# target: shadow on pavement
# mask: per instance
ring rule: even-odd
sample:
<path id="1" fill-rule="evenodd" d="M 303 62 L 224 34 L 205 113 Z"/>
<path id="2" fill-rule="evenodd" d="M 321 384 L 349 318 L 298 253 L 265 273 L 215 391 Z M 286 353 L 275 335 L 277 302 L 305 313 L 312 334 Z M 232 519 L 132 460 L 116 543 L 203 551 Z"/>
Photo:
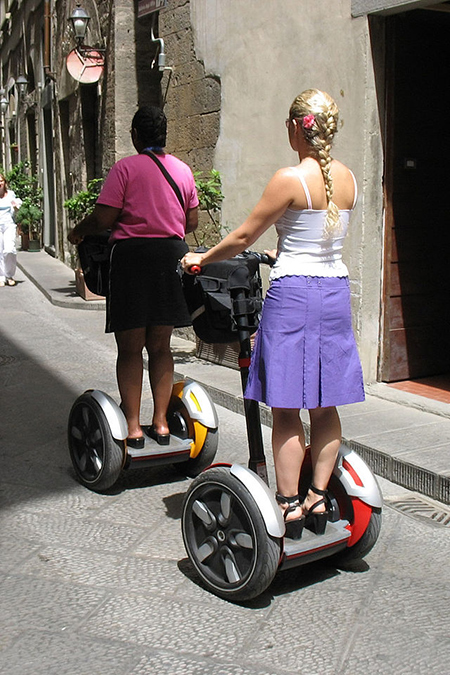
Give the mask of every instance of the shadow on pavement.
<path id="1" fill-rule="evenodd" d="M 64 380 L 65 368 L 73 370 L 82 366 L 72 361 L 72 355 L 47 354 L 50 362 L 61 369 L 61 378 L 0 332 L 0 407 L 1 411 L 0 442 L 1 482 L 0 508 L 36 499 L 40 493 L 47 494 L 63 490 L 69 491 L 79 487 L 70 458 L 67 440 L 67 426 L 70 409 L 81 391 L 75 389 Z M 130 470 L 122 474 L 115 486 L 102 494 L 115 496 L 126 490 L 185 481 L 172 465 L 159 467 Z M 168 506 L 168 516 L 175 519 L 179 518 L 180 507 Z"/>
<path id="2" fill-rule="evenodd" d="M 277 572 L 270 586 L 259 596 L 247 602 L 233 603 L 252 609 L 262 609 L 268 607 L 276 597 L 283 596 L 300 590 L 309 588 L 340 575 L 342 573 L 334 566 L 325 560 Z M 210 592 L 205 586 L 189 559 L 184 558 L 178 561 L 178 568 L 182 574 L 206 593 Z M 369 565 L 361 560 L 362 565 L 356 568 L 346 568 L 346 571 L 359 572 L 364 572 L 370 569 Z"/>

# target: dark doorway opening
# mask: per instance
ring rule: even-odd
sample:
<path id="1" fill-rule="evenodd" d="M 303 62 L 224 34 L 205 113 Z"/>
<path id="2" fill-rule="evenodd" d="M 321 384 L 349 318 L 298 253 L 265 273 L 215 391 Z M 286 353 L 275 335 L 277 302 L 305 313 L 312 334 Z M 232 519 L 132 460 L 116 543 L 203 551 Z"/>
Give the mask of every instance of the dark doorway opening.
<path id="1" fill-rule="evenodd" d="M 392 382 L 446 374 L 450 372 L 450 213 L 448 193 L 450 134 L 447 120 L 450 101 L 450 89 L 447 81 L 450 58 L 450 14 L 446 12 L 416 10 L 388 17 L 385 26 L 386 59 L 385 63 L 386 85 L 385 120 L 385 256 L 383 314 L 383 338 L 380 374 L 383 381 Z"/>
<path id="2" fill-rule="evenodd" d="M 98 140 L 98 102 L 97 85 L 89 84 L 91 85 L 80 85 L 80 91 L 84 144 L 85 161 L 87 181 L 97 178 L 101 173 L 98 151 L 99 147 Z"/>

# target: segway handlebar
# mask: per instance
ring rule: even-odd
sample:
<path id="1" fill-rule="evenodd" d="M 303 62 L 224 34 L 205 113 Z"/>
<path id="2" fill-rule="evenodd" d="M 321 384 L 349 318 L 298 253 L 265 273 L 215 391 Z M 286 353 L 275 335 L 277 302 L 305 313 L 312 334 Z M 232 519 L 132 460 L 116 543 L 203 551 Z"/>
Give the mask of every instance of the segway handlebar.
<path id="1" fill-rule="evenodd" d="M 265 264 L 271 266 L 271 267 L 275 264 L 275 259 L 265 253 L 262 253 L 252 252 L 252 255 L 258 259 L 261 264 Z"/>
<path id="2" fill-rule="evenodd" d="M 267 254 L 250 251 L 245 251 L 251 254 L 255 258 L 257 258 L 260 264 L 266 264 L 273 267 L 275 260 Z M 202 267 L 199 265 L 193 265 L 189 267 L 189 273 L 196 276 L 202 273 Z"/>

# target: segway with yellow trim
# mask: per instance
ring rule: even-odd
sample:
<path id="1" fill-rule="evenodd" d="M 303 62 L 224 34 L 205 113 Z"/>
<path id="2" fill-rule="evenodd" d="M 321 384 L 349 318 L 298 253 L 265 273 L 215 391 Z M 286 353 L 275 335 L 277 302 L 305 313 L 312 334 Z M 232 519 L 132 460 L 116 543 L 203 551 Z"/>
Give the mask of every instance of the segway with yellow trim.
<path id="1" fill-rule="evenodd" d="M 174 384 L 167 416 L 170 433 L 169 445 L 162 445 L 145 433 L 148 427 L 143 426 L 145 444 L 143 449 L 127 447 L 126 441 L 128 433 L 126 418 L 120 406 L 107 394 L 99 390 L 88 390 L 75 400 L 69 415 L 68 428 L 68 442 L 72 464 L 78 479 L 83 485 L 94 491 L 102 491 L 114 486 L 123 470 L 170 464 L 174 464 L 179 471 L 190 477 L 195 477 L 213 461 L 217 451 L 218 441 L 218 419 L 214 405 L 207 391 L 195 381 L 185 379 Z"/>

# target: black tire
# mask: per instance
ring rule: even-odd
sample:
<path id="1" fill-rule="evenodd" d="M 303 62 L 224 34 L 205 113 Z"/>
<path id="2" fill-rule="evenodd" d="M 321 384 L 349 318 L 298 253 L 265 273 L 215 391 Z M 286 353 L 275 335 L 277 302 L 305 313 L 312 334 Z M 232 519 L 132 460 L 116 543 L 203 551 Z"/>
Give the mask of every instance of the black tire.
<path id="1" fill-rule="evenodd" d="M 68 431 L 68 440 L 71 460 L 78 479 L 83 485 L 94 491 L 103 491 L 110 487 L 117 481 L 123 466 L 125 454 L 124 442 L 117 440 L 112 437 L 109 425 L 101 407 L 90 393 L 84 393 L 75 401 L 69 414 Z"/>
<path id="2" fill-rule="evenodd" d="M 184 475 L 193 478 L 197 476 L 213 462 L 217 452 L 219 436 L 218 429 L 208 429 L 201 449 L 197 456 L 174 465 L 177 470 Z M 172 397 L 168 412 L 168 420 L 170 432 L 178 437 L 183 439 L 192 438 L 196 441 L 195 435 L 195 428 L 193 423 L 186 408 L 178 397 Z"/>
<path id="3" fill-rule="evenodd" d="M 373 510 L 367 527 L 361 538 L 356 542 L 354 546 L 350 546 L 331 557 L 329 560 L 338 567 L 347 565 L 363 558 L 369 553 L 377 541 L 381 528 L 382 516 L 381 509 Z"/>
<path id="4" fill-rule="evenodd" d="M 211 465 L 214 460 L 217 451 L 218 443 L 218 429 L 213 430 L 209 429 L 206 436 L 203 446 L 199 454 L 195 457 L 176 465 L 178 470 L 188 477 L 195 478 L 209 466 Z"/>
<path id="5" fill-rule="evenodd" d="M 204 472 L 193 481 L 185 497 L 182 514 L 182 530 L 185 547 L 191 561 L 207 589 L 218 596 L 231 601 L 240 602 L 249 600 L 259 595 L 268 588 L 274 577 L 278 567 L 281 550 L 281 539 L 271 537 L 267 532 L 259 509 L 253 497 L 240 481 L 231 474 L 229 468 L 219 467 Z"/>

